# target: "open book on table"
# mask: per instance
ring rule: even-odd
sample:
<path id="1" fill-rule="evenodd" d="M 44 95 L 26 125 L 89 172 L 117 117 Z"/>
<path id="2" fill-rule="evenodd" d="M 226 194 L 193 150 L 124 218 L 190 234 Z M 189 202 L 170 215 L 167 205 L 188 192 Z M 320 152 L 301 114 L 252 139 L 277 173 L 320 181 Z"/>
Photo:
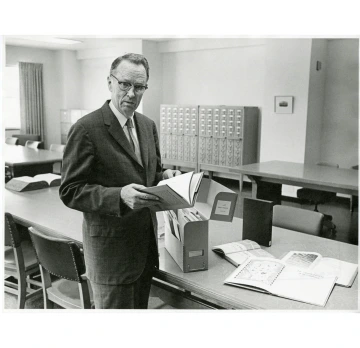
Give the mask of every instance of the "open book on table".
<path id="1" fill-rule="evenodd" d="M 160 181 L 157 186 L 145 188 L 140 191 L 150 193 L 162 199 L 161 203 L 151 208 L 156 211 L 172 210 L 192 207 L 195 204 L 198 190 L 203 176 L 203 172 L 198 173 L 190 172 Z"/>
<path id="2" fill-rule="evenodd" d="M 212 250 L 222 256 L 231 263 L 236 266 L 238 266 L 242 264 L 246 261 L 251 257 L 264 257 L 273 258 L 273 255 L 262 249 L 259 244 L 253 241 L 249 240 L 245 240 L 241 241 L 233 242 L 212 247 Z"/>
<path id="3" fill-rule="evenodd" d="M 269 293 L 281 297 L 320 306 L 325 306 L 336 281 L 336 276 L 322 275 L 309 271 L 288 266 L 281 260 L 270 258 L 249 258 L 246 262 L 237 268 L 224 282 L 226 284 L 237 286 L 257 291 Z"/>
<path id="4" fill-rule="evenodd" d="M 300 269 L 309 270 L 317 273 L 323 275 L 333 275 L 337 276 L 336 284 L 347 287 L 351 287 L 354 281 L 358 271 L 358 265 L 351 263 L 332 258 L 323 257 L 318 253 L 314 252 L 296 251 L 291 251 L 283 257 L 282 260 L 286 265 Z"/>
<path id="5" fill-rule="evenodd" d="M 39 174 L 33 177 L 25 176 L 12 178 L 5 186 L 6 188 L 14 191 L 21 192 L 40 189 L 57 186 L 61 185 L 61 177 L 62 176 L 50 173 L 45 174 Z"/>

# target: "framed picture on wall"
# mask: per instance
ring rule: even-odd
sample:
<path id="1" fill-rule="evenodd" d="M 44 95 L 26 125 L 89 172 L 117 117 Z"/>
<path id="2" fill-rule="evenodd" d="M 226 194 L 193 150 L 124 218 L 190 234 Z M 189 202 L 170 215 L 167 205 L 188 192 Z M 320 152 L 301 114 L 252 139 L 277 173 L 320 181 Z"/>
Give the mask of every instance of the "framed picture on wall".
<path id="1" fill-rule="evenodd" d="M 293 112 L 293 103 L 294 97 L 292 96 L 275 96 L 275 113 L 286 114 L 292 114 Z"/>

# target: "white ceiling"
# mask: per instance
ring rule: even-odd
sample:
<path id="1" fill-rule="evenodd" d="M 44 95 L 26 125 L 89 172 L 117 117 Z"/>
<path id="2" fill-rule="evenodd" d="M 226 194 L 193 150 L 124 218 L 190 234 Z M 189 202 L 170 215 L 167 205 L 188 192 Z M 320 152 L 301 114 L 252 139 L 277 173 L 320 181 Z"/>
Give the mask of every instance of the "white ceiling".
<path id="1" fill-rule="evenodd" d="M 44 48 L 58 50 L 58 49 L 73 50 L 77 50 L 93 48 L 109 47 L 116 45 L 120 41 L 126 39 L 140 39 L 153 41 L 157 42 L 161 42 L 176 39 L 175 37 L 162 37 L 148 36 L 150 37 L 142 36 L 143 37 L 135 36 L 129 36 L 125 37 L 117 36 L 82 36 L 76 35 L 68 36 L 51 36 L 17 35 L 9 35 L 5 37 L 5 43 L 9 45 Z M 71 39 L 81 41 L 81 43 L 71 44 L 63 44 L 47 42 L 49 38 L 56 38 Z"/>

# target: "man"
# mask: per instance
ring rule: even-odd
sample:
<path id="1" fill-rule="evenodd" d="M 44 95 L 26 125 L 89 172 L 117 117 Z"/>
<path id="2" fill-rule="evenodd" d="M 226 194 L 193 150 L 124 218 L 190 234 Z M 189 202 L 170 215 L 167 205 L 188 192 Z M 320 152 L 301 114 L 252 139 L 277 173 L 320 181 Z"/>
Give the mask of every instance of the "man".
<path id="1" fill-rule="evenodd" d="M 107 81 L 112 98 L 99 109 L 83 117 L 70 129 L 63 160 L 62 175 L 62 183 L 60 187 L 60 199 L 69 207 L 83 212 L 83 238 L 85 261 L 94 296 L 95 308 L 147 308 L 153 270 L 158 266 L 157 233 L 156 215 L 150 208 L 159 203 L 158 197 L 140 192 L 142 188 L 156 185 L 159 181 L 182 173 L 178 171 L 167 170 L 162 172 L 157 130 L 153 121 L 139 113 L 135 112 L 147 87 L 149 76 L 149 64 L 144 56 L 136 54 L 127 54 L 116 59 L 112 64 Z"/>

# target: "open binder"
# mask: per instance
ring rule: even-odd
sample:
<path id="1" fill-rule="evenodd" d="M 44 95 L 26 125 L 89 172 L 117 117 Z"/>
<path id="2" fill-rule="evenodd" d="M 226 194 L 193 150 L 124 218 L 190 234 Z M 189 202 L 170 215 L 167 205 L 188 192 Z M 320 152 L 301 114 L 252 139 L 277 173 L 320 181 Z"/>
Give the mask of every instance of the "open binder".
<path id="1" fill-rule="evenodd" d="M 178 237 L 174 234 L 170 225 L 172 222 L 165 218 L 165 248 L 184 273 L 206 270 L 208 269 L 209 237 L 209 220 L 216 220 L 224 222 L 232 222 L 237 199 L 237 194 L 224 186 L 210 179 L 202 178 L 198 191 L 197 199 L 190 213 L 185 209 L 178 209 L 176 213 L 180 237 Z M 186 216 L 192 214 L 198 216 L 195 218 Z"/>

